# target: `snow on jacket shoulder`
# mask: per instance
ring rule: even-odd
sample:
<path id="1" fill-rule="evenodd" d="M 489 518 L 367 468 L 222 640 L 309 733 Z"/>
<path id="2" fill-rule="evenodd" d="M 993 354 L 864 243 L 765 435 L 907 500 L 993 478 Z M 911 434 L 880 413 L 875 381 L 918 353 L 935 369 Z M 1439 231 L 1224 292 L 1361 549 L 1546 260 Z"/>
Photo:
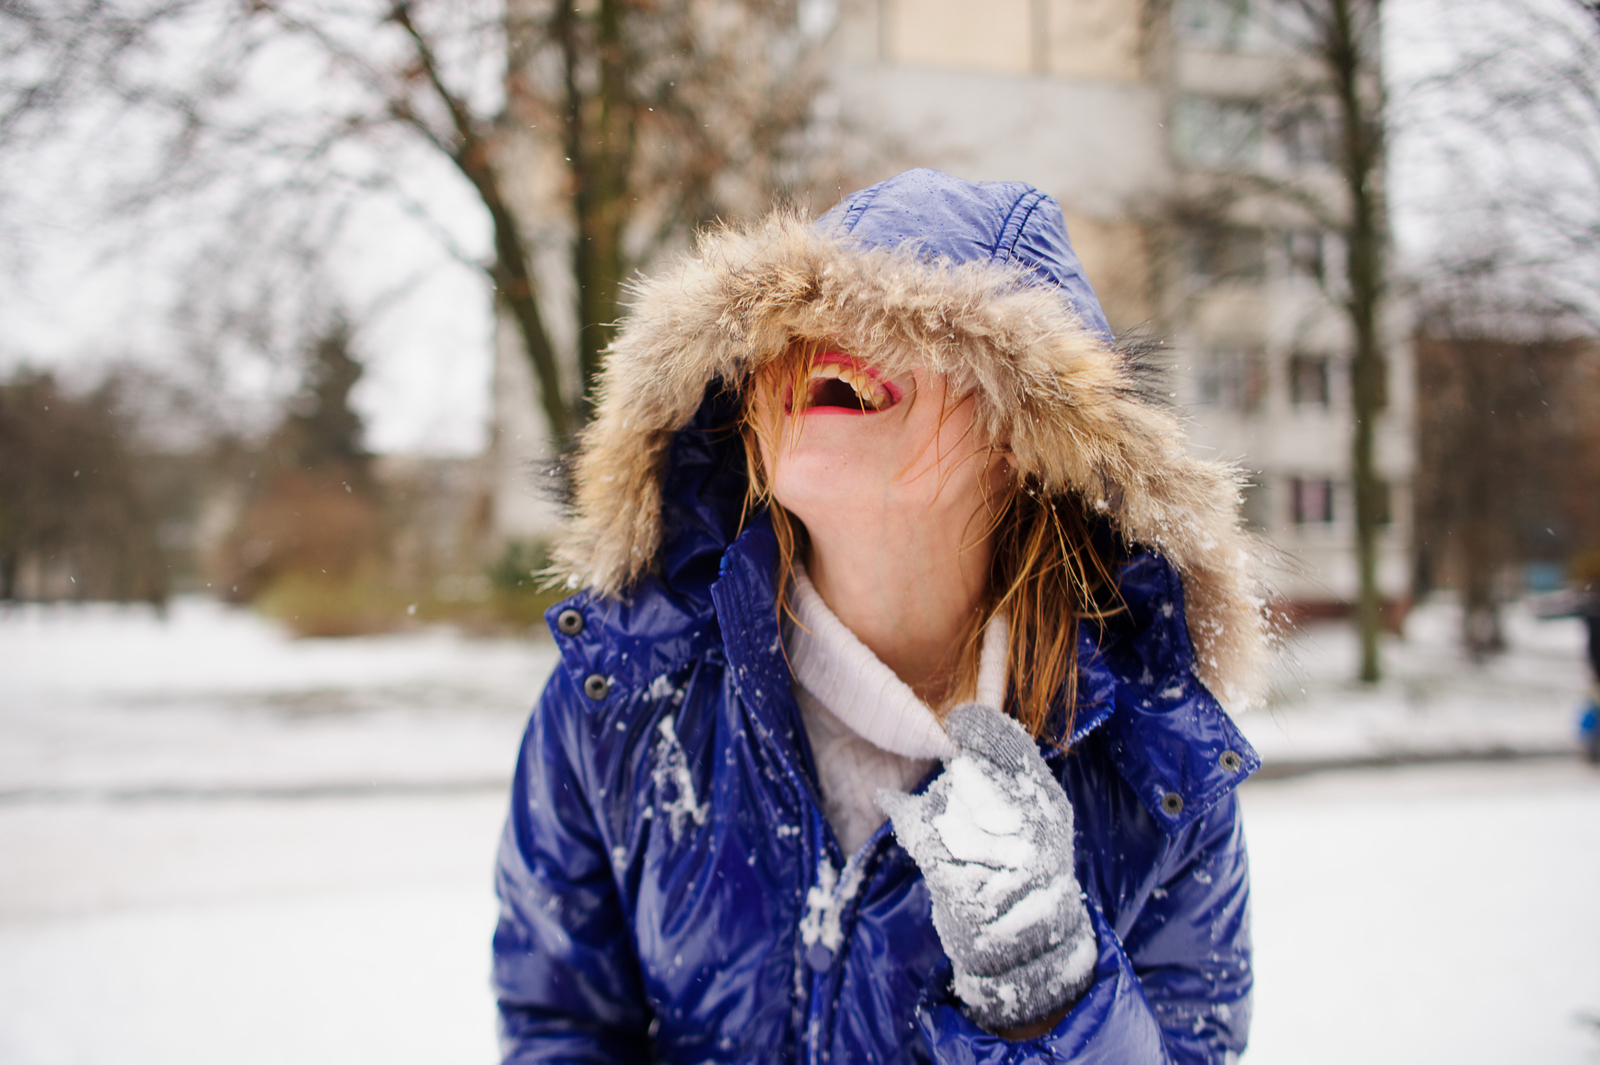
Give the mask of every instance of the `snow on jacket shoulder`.
<path id="1" fill-rule="evenodd" d="M 581 591 L 549 612 L 562 660 L 532 716 L 521 752 L 496 877 L 501 906 L 494 971 L 507 1062 L 1221 1062 L 1244 1048 L 1251 988 L 1247 866 L 1234 789 L 1259 763 L 1212 694 L 1245 691 L 1262 644 L 1232 469 L 1190 458 L 1173 415 L 1142 396 L 1071 250 L 1056 203 L 1026 185 L 965 183 L 931 171 L 914 171 L 852 196 L 813 227 L 780 215 L 752 231 L 710 234 L 683 264 L 647 285 L 608 360 L 597 415 L 578 456 L 575 530 L 559 554 Z M 885 826 L 857 855 L 842 855 L 817 798 L 815 770 L 783 653 L 775 607 L 776 542 L 765 514 L 745 514 L 746 467 L 736 422 L 743 383 L 793 336 L 827 336 L 885 366 L 921 358 L 976 395 L 980 420 L 1009 438 L 1018 467 L 1048 491 L 1074 496 L 1117 549 L 1123 612 L 1079 626 L 1078 700 L 1068 752 L 1049 759 L 1076 811 L 1076 864 L 1101 944 L 1094 985 L 1051 1033 L 1013 1044 L 972 1025 L 953 996 L 922 875 Z"/>

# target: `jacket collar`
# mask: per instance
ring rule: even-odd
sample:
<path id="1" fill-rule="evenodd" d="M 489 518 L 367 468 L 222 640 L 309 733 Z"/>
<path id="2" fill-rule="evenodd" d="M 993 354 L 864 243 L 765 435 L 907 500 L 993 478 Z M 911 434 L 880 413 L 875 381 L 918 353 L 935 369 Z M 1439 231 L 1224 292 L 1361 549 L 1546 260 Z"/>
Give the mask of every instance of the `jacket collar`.
<path id="1" fill-rule="evenodd" d="M 1192 823 L 1259 768 L 1260 758 L 1197 675 L 1194 650 L 1185 620 L 1184 588 L 1174 568 L 1162 557 L 1148 550 L 1126 561 L 1119 575 L 1119 591 L 1127 609 L 1097 625 L 1080 626 L 1080 641 L 1091 631 L 1095 644 L 1086 650 L 1080 642 L 1080 689 L 1092 693 L 1100 712 L 1110 757 L 1154 820 L 1171 835 Z"/>
<path id="2" fill-rule="evenodd" d="M 710 590 L 722 636 L 723 649 L 734 686 L 748 703 L 759 704 L 771 701 L 773 692 L 789 693 L 790 675 L 785 658 L 775 607 L 774 577 L 778 562 L 778 545 L 766 512 L 757 516 L 722 556 L 718 579 Z"/>
<path id="3" fill-rule="evenodd" d="M 1194 672 L 1194 656 L 1184 621 L 1181 583 L 1169 563 L 1148 551 L 1127 562 L 1121 577 L 1127 613 L 1102 625 L 1079 625 L 1078 696 L 1070 747 L 1102 730 L 1112 762 L 1157 824 L 1170 834 L 1181 831 L 1260 767 L 1259 757 Z M 742 700 L 781 732 L 795 732 L 791 682 L 774 605 L 778 547 L 767 515 L 758 515 L 721 557 L 719 577 L 711 589 L 730 679 Z M 793 737 L 802 761 L 810 761 L 801 736 Z"/>

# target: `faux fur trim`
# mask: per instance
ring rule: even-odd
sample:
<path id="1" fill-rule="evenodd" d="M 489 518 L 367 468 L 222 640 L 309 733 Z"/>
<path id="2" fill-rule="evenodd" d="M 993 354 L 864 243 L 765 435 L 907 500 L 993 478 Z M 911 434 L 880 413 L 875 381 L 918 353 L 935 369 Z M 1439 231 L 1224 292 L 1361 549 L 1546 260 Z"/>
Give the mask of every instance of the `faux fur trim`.
<path id="1" fill-rule="evenodd" d="M 1231 465 L 1192 458 L 1175 414 L 1140 394 L 1129 361 L 1081 325 L 1066 301 L 1018 267 L 988 263 L 952 264 L 919 256 L 916 246 L 869 249 L 816 231 L 803 219 L 782 211 L 748 230 L 722 229 L 704 234 L 695 252 L 638 287 L 632 312 L 606 360 L 595 418 L 583 434 L 574 469 L 574 523 L 554 557 L 571 584 L 615 597 L 651 567 L 660 543 L 662 465 L 672 434 L 693 418 L 708 383 L 719 378 L 736 387 L 780 352 L 792 336 L 827 337 L 864 354 L 891 376 L 919 362 L 949 376 L 955 390 L 976 392 L 978 419 L 992 434 L 1008 436 L 1016 466 L 1052 492 L 1072 493 L 1111 519 L 1126 539 L 1160 551 L 1182 575 L 1201 680 L 1234 706 L 1247 700 L 1263 657 L 1262 601 L 1252 583 L 1253 545 L 1238 523 L 1241 473 Z"/>

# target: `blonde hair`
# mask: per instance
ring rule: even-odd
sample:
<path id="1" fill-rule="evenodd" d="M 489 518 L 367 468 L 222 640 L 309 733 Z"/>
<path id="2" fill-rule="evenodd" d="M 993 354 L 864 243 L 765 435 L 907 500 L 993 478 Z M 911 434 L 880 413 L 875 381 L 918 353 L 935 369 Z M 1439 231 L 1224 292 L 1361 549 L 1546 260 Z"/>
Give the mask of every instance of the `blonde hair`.
<path id="1" fill-rule="evenodd" d="M 990 506 L 985 534 L 994 537 L 986 595 L 968 623 L 946 695 L 953 699 L 975 691 L 983 633 L 991 618 L 1006 614 L 1009 634 L 1006 656 L 1007 710 L 1033 735 L 1065 749 L 1072 732 L 1076 698 L 1078 621 L 1084 617 L 1101 618 L 1122 609 L 1111 564 L 1093 541 L 1083 506 L 1074 495 L 1046 493 L 1031 477 L 1012 475 Z M 740 427 L 750 473 L 744 515 L 768 509 L 779 552 L 776 610 L 794 616 L 787 599 L 795 564 L 806 548 L 804 524 L 775 500 L 762 458 L 761 443 L 774 447 L 781 435 L 785 393 L 797 396 L 806 385 L 813 357 L 836 348 L 830 341 L 812 338 L 793 338 L 778 358 L 757 374 L 746 388 Z M 1056 736 L 1045 736 L 1059 694 L 1066 720 Z M 754 402 L 760 393 L 768 397 L 769 418 L 757 418 Z M 988 443 L 984 447 L 997 453 L 1004 449 Z"/>

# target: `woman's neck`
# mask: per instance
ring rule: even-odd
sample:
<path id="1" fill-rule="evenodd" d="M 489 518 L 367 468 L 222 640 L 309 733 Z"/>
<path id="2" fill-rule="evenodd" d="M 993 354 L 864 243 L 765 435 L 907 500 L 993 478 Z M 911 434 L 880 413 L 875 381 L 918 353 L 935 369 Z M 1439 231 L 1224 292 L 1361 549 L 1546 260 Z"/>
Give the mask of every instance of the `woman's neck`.
<path id="1" fill-rule="evenodd" d="M 897 514 L 859 515 L 858 520 L 811 529 L 805 565 L 817 592 L 843 624 L 928 705 L 937 709 L 955 694 L 948 689 L 956 676 L 964 647 L 983 607 L 993 546 L 988 536 L 972 543 L 972 524 L 983 520 L 929 520 L 929 516 Z"/>

